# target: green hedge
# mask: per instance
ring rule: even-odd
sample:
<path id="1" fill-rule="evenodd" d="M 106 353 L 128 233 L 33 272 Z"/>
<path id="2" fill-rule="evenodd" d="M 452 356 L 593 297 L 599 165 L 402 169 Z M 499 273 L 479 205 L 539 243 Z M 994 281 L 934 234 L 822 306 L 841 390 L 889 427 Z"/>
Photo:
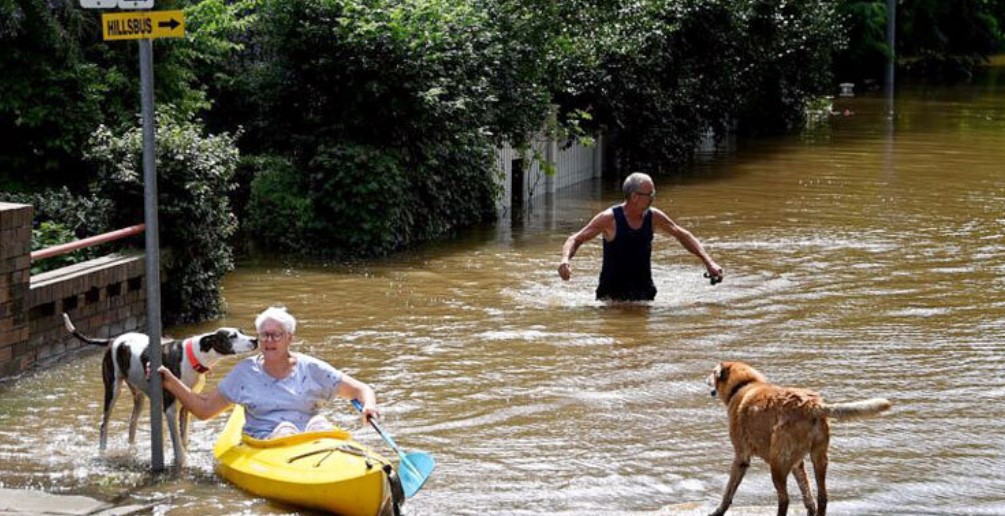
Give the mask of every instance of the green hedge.
<path id="1" fill-rule="evenodd" d="M 233 176 L 240 157 L 233 136 L 225 133 L 206 137 L 201 125 L 193 120 L 173 118 L 171 106 L 165 106 L 157 113 L 156 136 L 156 170 L 158 181 L 159 236 L 162 249 L 162 300 L 165 324 L 172 324 L 212 319 L 223 313 L 220 285 L 224 274 L 233 269 L 233 255 L 230 240 L 238 226 L 227 195 L 234 189 Z M 94 133 L 87 156 L 99 170 L 100 180 L 96 183 L 99 195 L 114 201 L 112 223 L 116 228 L 143 222 L 144 200 L 142 161 L 142 129 L 137 126 L 120 133 L 103 126 Z"/>

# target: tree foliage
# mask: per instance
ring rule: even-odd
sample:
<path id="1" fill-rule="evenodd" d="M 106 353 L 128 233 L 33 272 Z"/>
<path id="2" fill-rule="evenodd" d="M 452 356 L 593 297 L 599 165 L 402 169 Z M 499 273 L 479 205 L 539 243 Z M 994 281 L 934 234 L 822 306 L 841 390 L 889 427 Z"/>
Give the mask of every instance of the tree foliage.
<path id="1" fill-rule="evenodd" d="M 917 0 L 898 7 L 898 21 L 901 26 L 898 32 L 897 55 L 908 58 L 902 63 L 907 72 L 915 72 L 932 77 L 958 78 L 971 76 L 976 66 L 986 62 L 989 55 L 1002 48 L 1003 37 L 1001 23 L 1005 21 L 1005 2 L 984 0 L 959 0 L 951 2 L 931 0 Z"/>
<path id="2" fill-rule="evenodd" d="M 78 42 L 88 34 L 94 34 L 91 22 L 85 14 L 68 2 L 23 1 L 3 0 L 0 6 L 0 129 L 6 137 L 0 139 L 0 179 L 7 188 L 22 189 L 45 183 L 40 176 L 48 174 L 68 177 L 64 170 L 79 164 L 82 144 L 94 126 L 90 122 L 100 116 L 103 95 L 107 93 L 109 83 L 97 67 L 87 61 Z"/>
<path id="3" fill-rule="evenodd" d="M 599 2 L 580 0 L 563 15 L 569 24 L 590 26 L 570 36 L 575 57 L 580 57 L 585 66 L 566 68 L 575 72 L 566 79 L 568 85 L 561 94 L 566 112 L 571 106 L 592 113 L 593 124 L 603 124 L 616 138 L 628 169 L 666 170 L 687 161 L 708 131 L 721 136 L 735 128 L 745 133 L 779 132 L 801 125 L 806 101 L 827 91 L 830 86 L 830 53 L 841 43 L 840 30 L 834 22 L 835 2 L 826 0 L 803 2 L 765 1 L 688 0 L 669 2 Z"/>
<path id="4" fill-rule="evenodd" d="M 847 0 L 841 3 L 841 19 L 847 27 L 849 42 L 847 49 L 837 53 L 835 71 L 840 79 L 854 81 L 876 81 L 883 77 L 884 68 L 892 55 L 896 55 L 901 70 L 913 74 L 944 80 L 970 77 L 978 66 L 986 62 L 991 54 L 1005 50 L 1005 35 L 1002 28 L 1005 23 L 1005 0 L 920 0 L 896 3 L 896 29 L 895 49 L 890 48 L 886 41 L 888 13 L 886 0 Z"/>
<path id="5" fill-rule="evenodd" d="M 865 1 L 845 1 L 840 5 L 839 14 L 845 22 L 848 46 L 835 53 L 835 73 L 839 80 L 846 82 L 861 82 L 867 78 L 874 80 L 883 76 L 884 66 L 891 54 L 886 41 L 887 8 L 884 2 L 873 0 Z"/>

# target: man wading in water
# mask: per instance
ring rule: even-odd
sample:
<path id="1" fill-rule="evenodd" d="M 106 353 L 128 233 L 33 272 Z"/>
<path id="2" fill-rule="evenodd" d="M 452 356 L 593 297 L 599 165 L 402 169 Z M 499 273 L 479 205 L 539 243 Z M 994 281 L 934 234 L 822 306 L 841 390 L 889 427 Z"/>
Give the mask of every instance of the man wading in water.
<path id="1" fill-rule="evenodd" d="M 653 181 L 649 175 L 642 173 L 633 173 L 626 178 L 623 185 L 625 201 L 598 214 L 582 229 L 568 238 L 563 246 L 558 272 L 563 281 L 571 277 L 570 260 L 583 243 L 603 234 L 603 262 L 596 296 L 598 300 L 630 301 L 653 300 L 657 291 L 652 279 L 651 268 L 651 254 L 654 229 L 658 229 L 678 240 L 683 247 L 702 260 L 714 284 L 723 278 L 723 270 L 709 255 L 695 236 L 686 229 L 678 225 L 660 210 L 651 207 L 656 193 Z"/>

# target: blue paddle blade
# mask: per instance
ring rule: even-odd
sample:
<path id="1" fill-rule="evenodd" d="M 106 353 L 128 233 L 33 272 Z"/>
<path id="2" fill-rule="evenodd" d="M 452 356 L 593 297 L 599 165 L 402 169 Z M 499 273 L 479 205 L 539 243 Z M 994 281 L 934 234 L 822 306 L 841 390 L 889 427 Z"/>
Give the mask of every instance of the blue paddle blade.
<path id="1" fill-rule="evenodd" d="M 398 469 L 398 473 L 406 499 L 414 496 L 428 479 L 435 467 L 435 460 L 431 455 L 421 452 L 413 452 L 400 456 L 401 460 Z"/>
<path id="2" fill-rule="evenodd" d="M 392 437 L 384 432 L 374 419 L 370 419 L 370 424 L 380 436 L 398 455 L 400 459 L 398 470 L 398 475 L 406 498 L 412 497 L 423 485 L 428 479 L 435 467 L 435 459 L 427 453 L 421 452 L 416 452 L 405 454 L 397 445 Z M 363 406 L 359 400 L 354 399 L 350 402 L 358 411 L 362 412 Z"/>

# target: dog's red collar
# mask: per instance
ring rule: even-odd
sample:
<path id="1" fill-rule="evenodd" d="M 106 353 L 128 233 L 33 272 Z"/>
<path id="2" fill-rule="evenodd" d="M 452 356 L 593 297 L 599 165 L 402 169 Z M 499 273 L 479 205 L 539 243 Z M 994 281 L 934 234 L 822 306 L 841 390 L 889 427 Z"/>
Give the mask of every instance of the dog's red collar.
<path id="1" fill-rule="evenodd" d="M 201 374 L 209 372 L 210 368 L 204 366 L 199 361 L 195 355 L 193 347 L 194 347 L 194 339 L 190 338 L 184 342 L 185 353 L 191 365 L 196 372 Z"/>

